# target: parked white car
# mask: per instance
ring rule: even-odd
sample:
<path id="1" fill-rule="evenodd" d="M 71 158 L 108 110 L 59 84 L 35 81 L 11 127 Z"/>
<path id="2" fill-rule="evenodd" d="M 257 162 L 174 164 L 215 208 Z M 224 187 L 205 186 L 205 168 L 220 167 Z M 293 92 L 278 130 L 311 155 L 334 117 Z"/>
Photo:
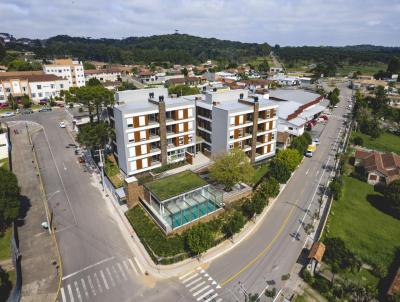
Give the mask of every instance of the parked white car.
<path id="1" fill-rule="evenodd" d="M 64 122 L 60 122 L 59 127 L 61 128 L 65 128 L 66 127 Z"/>
<path id="2" fill-rule="evenodd" d="M 5 118 L 6 117 L 10 117 L 15 116 L 15 113 L 13 112 L 6 112 L 2 114 L 1 113 L 1 117 Z"/>

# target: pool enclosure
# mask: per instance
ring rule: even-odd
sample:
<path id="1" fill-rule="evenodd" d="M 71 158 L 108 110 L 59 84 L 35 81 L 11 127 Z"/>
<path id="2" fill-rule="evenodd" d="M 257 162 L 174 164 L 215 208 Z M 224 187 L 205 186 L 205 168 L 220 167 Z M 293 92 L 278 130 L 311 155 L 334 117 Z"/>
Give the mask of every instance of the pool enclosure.
<path id="1" fill-rule="evenodd" d="M 145 205 L 162 229 L 167 233 L 177 229 L 187 224 L 207 216 L 217 211 L 222 209 L 222 192 L 209 185 L 209 184 L 205 185 L 169 198 L 167 199 L 161 200 L 148 187 L 144 186 Z"/>

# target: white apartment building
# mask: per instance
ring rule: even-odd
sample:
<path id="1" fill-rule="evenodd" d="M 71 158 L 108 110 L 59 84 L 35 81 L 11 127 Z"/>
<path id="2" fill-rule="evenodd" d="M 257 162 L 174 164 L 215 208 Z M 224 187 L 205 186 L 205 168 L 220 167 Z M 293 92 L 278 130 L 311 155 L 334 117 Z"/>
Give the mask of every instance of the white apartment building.
<path id="1" fill-rule="evenodd" d="M 85 81 L 87 81 L 91 79 L 91 78 L 95 78 L 101 82 L 103 83 L 106 82 L 114 82 L 118 81 L 121 77 L 121 72 L 119 69 L 115 68 L 108 68 L 106 69 L 84 70 Z"/>
<path id="2" fill-rule="evenodd" d="M 48 64 L 43 66 L 44 73 L 48 74 L 52 74 L 63 78 L 68 80 L 70 87 L 78 87 L 85 86 L 85 78 L 83 65 L 81 61 L 74 60 L 70 59 L 58 59 L 54 60 L 53 64 Z"/>
<path id="3" fill-rule="evenodd" d="M 41 72 L 5 72 L 0 74 L 0 102 L 6 102 L 9 95 L 13 96 L 17 99 L 25 95 L 29 96 L 29 98 L 35 102 L 37 102 L 44 98 L 49 99 L 52 97 L 60 96 L 60 91 L 69 89 L 69 84 L 68 80 L 49 74 L 44 74 Z"/>
<path id="4" fill-rule="evenodd" d="M 276 144 L 277 122 L 277 112 L 278 106 L 268 101 L 261 95 L 250 95 L 248 90 L 240 89 L 228 91 L 208 91 L 201 95 L 191 96 L 184 97 L 196 102 L 197 130 L 197 135 L 203 139 L 202 145 L 202 149 L 205 154 L 214 155 L 226 152 L 234 148 L 240 148 L 248 155 L 252 162 L 256 162 L 270 157 L 275 154 Z"/>
<path id="5" fill-rule="evenodd" d="M 146 89 L 122 91 L 116 93 L 116 98 L 117 104 L 113 110 L 113 115 L 110 119 L 116 130 L 116 150 L 115 154 L 118 160 L 118 164 L 123 173 L 127 176 L 129 176 L 153 169 L 169 163 L 185 160 L 186 153 L 195 154 L 195 145 L 196 141 L 195 128 L 195 102 L 181 98 L 168 98 L 168 90 L 165 88 L 155 88 L 153 89 Z"/>

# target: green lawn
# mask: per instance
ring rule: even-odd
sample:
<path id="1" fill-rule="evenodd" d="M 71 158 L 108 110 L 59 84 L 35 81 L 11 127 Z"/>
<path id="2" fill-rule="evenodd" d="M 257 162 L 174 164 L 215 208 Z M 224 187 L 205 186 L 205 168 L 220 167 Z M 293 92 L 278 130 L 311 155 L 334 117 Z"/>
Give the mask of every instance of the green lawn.
<path id="1" fill-rule="evenodd" d="M 353 137 L 358 136 L 362 137 L 363 141 L 363 146 L 369 149 L 372 149 L 380 151 L 390 152 L 394 152 L 398 154 L 400 154 L 400 136 L 384 132 L 380 137 L 376 139 L 372 139 L 370 136 L 357 132 L 358 133 L 353 133 Z"/>
<path id="2" fill-rule="evenodd" d="M 7 158 L 0 160 L 0 167 L 2 167 L 8 170 L 9 170 L 9 162 L 8 158 Z"/>
<path id="3" fill-rule="evenodd" d="M 268 163 L 264 163 L 254 167 L 254 173 L 252 177 L 251 183 L 255 184 L 267 173 L 269 165 Z"/>
<path id="4" fill-rule="evenodd" d="M 373 62 L 375 63 L 371 63 L 359 65 L 347 65 L 347 64 L 337 68 L 337 75 L 346 76 L 350 73 L 360 71 L 362 75 L 372 75 L 376 73 L 380 70 L 386 70 L 387 66 L 386 64 L 379 62 Z"/>
<path id="5" fill-rule="evenodd" d="M 120 173 L 119 169 L 115 161 L 111 160 L 108 158 L 106 158 L 105 163 L 105 167 L 104 171 L 108 178 L 111 182 L 115 188 L 119 188 L 123 186 L 124 184 L 124 179 Z"/>
<path id="6" fill-rule="evenodd" d="M 207 182 L 192 171 L 185 171 L 180 173 L 163 178 L 146 184 L 146 187 L 150 189 L 152 193 L 156 195 L 159 200 L 164 200 L 169 198 L 180 194 L 184 192 L 192 190 L 207 184 Z"/>
<path id="7" fill-rule="evenodd" d="M 3 235 L 3 236 L 0 237 L 0 261 L 3 260 L 5 260 L 11 257 L 11 252 L 10 248 L 12 231 L 11 228 L 8 228 Z"/>
<path id="8" fill-rule="evenodd" d="M 341 199 L 333 203 L 326 235 L 324 236 L 338 237 L 342 238 L 349 249 L 356 254 L 360 256 L 362 260 L 370 264 L 377 264 L 388 268 L 394 259 L 395 249 L 399 244 L 400 232 L 400 220 L 394 218 L 384 213 L 373 206 L 368 200 L 377 202 L 382 201 L 382 195 L 374 191 L 373 187 L 362 181 L 344 175 L 343 179 L 344 185 Z"/>

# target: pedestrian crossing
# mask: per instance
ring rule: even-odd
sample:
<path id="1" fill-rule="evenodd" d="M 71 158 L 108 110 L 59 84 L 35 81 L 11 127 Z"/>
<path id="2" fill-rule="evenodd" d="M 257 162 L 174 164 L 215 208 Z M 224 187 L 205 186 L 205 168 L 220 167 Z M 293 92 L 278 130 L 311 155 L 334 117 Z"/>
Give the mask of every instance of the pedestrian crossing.
<path id="1" fill-rule="evenodd" d="M 194 298 L 194 301 L 209 302 L 221 302 L 223 299 L 219 295 L 219 291 L 221 287 L 203 268 L 199 267 L 197 269 L 179 277 L 180 282 L 181 282 Z"/>
<path id="2" fill-rule="evenodd" d="M 142 268 L 136 258 L 134 257 L 133 261 L 131 258 L 112 261 L 102 262 L 98 265 L 87 270 L 83 270 L 76 274 L 72 274 L 63 278 L 63 285 L 60 290 L 60 294 L 58 298 L 57 302 L 73 302 L 94 301 L 98 301 L 100 296 L 102 296 L 113 290 L 118 290 L 118 287 L 130 282 L 136 276 L 143 274 Z"/>

